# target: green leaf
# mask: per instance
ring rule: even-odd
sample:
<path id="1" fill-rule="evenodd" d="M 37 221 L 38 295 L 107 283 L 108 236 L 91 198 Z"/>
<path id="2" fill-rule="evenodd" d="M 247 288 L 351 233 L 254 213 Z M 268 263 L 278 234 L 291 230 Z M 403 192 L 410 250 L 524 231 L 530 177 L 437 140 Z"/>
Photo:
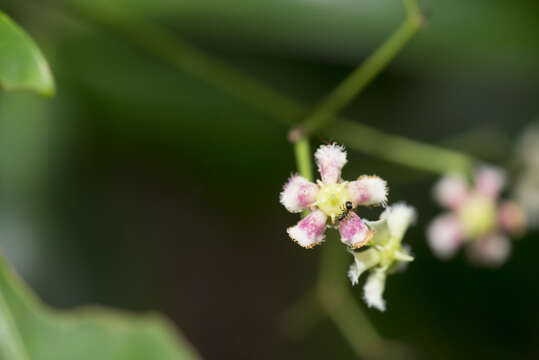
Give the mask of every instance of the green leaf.
<path id="1" fill-rule="evenodd" d="M 34 91 L 43 96 L 52 96 L 55 90 L 54 81 L 49 67 L 43 55 L 40 50 L 31 38 L 14 22 L 4 13 L 0 12 L 0 84 L 7 90 L 25 89 Z"/>
<path id="2" fill-rule="evenodd" d="M 199 358 L 191 347 L 164 317 L 155 314 L 137 315 L 100 308 L 85 308 L 69 311 L 60 311 L 52 310 L 38 300 L 0 255 L 0 360 L 125 360 L 165 360 L 179 359 L 186 360 Z"/>

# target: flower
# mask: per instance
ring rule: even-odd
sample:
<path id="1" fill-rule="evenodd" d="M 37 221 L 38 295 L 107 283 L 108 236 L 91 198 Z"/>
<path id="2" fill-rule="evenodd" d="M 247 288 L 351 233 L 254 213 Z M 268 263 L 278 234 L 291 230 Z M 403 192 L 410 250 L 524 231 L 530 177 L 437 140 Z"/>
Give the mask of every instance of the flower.
<path id="1" fill-rule="evenodd" d="M 375 307 L 381 311 L 385 311 L 385 302 L 382 296 L 385 288 L 385 283 L 387 275 L 403 269 L 407 263 L 413 261 L 413 259 L 408 248 L 402 245 L 402 240 L 407 229 L 416 220 L 416 212 L 414 208 L 402 203 L 399 203 L 387 208 L 381 215 L 379 221 L 375 222 L 368 222 L 369 226 L 375 229 L 374 237 L 371 242 L 371 246 L 367 250 L 350 251 L 354 257 L 354 262 L 350 267 L 348 275 L 353 285 L 357 284 L 361 274 L 370 269 L 369 275 L 364 286 L 364 299 L 369 307 Z"/>
<path id="2" fill-rule="evenodd" d="M 341 180 L 341 169 L 347 162 L 347 156 L 344 147 L 334 144 L 320 146 L 314 155 L 321 177 L 316 184 L 297 174 L 291 176 L 280 194 L 280 201 L 287 210 L 293 213 L 299 213 L 307 210 L 311 212 L 295 226 L 288 228 L 287 232 L 291 239 L 304 248 L 311 248 L 324 241 L 326 227 L 331 226 L 339 230 L 342 242 L 353 249 L 364 246 L 371 240 L 373 233 L 363 221 L 353 210 L 360 205 L 385 205 L 387 198 L 387 189 L 386 182 L 377 176 L 360 176 L 357 180 L 349 182 Z"/>
<path id="3" fill-rule="evenodd" d="M 456 174 L 450 174 L 443 177 L 434 187 L 434 196 L 439 203 L 451 211 L 440 215 L 432 221 L 427 230 L 427 238 L 433 252 L 441 259 L 450 259 L 462 245 L 468 244 L 467 255 L 476 264 L 495 267 L 504 263 L 510 254 L 511 244 L 507 235 L 518 235 L 525 229 L 525 218 L 524 213 L 520 206 L 513 201 L 506 200 L 499 201 L 500 194 L 505 184 L 505 173 L 500 169 L 489 166 L 482 166 L 476 171 L 474 179 L 476 185 L 472 188 L 463 176 Z"/>

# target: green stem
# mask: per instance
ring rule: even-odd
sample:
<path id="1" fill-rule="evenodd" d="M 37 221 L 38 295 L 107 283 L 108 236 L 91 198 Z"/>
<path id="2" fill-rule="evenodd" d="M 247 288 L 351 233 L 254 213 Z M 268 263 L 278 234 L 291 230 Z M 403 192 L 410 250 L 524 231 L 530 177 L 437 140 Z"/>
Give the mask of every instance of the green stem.
<path id="1" fill-rule="evenodd" d="M 297 166 L 299 174 L 304 177 L 310 181 L 314 179 L 311 162 L 311 155 L 310 144 L 308 138 L 304 137 L 302 139 L 294 144 L 294 148 Z"/>
<path id="2" fill-rule="evenodd" d="M 264 111 L 285 125 L 290 125 L 305 115 L 305 109 L 301 103 L 266 86 L 237 68 L 208 55 L 202 51 L 184 41 L 175 33 L 141 18 L 132 16 L 127 12 L 110 4 L 105 11 L 98 6 L 87 3 L 63 1 L 63 5 L 72 12 L 92 23 L 105 28 L 124 37 L 137 46 L 160 57 L 172 65 L 204 81 L 227 94 L 239 99 L 254 107 Z"/>
<path id="3" fill-rule="evenodd" d="M 307 136 L 317 133 L 329 124 L 340 110 L 347 105 L 381 72 L 419 30 L 423 21 L 415 0 L 404 0 L 407 15 L 406 19 L 391 36 L 343 81 L 318 105 L 307 119 L 299 125 L 303 135 Z"/>
<path id="4" fill-rule="evenodd" d="M 253 79 L 241 71 L 221 61 L 216 60 L 185 42 L 175 34 L 161 27 L 137 18 L 132 19 L 121 11 L 99 12 L 86 8 L 76 7 L 71 9 L 91 21 L 123 35 L 136 45 L 157 55 L 179 69 L 198 77 L 227 93 L 265 112 L 287 126 L 307 113 L 307 109 L 305 105 L 281 94 Z M 378 131 L 356 123 L 355 128 L 358 132 L 344 134 L 333 127 L 329 129 L 330 135 L 343 142 L 350 142 L 351 147 L 369 154 L 415 168 L 440 173 L 451 171 L 462 171 L 464 162 L 452 160 L 446 163 L 447 156 L 442 156 L 442 161 L 438 161 L 438 155 L 445 153 L 442 148 L 409 140 L 403 148 L 403 138 Z M 394 55 L 393 51 L 400 49 L 411 35 L 412 24 L 420 25 L 421 17 L 415 0 L 404 0 L 408 16 L 406 21 L 396 32 L 402 35 L 393 35 L 387 42 L 392 46 L 384 45 L 376 52 L 380 54 L 369 62 L 377 65 L 374 70 L 380 71 L 379 66 L 385 63 L 379 59 L 388 61 Z M 351 121 L 335 118 L 335 125 L 341 129 L 350 127 Z M 370 140 L 365 134 L 375 134 L 379 146 L 374 146 L 374 142 L 366 141 L 362 143 L 357 139 Z M 454 151 L 448 151 L 456 156 L 450 158 L 470 159 L 467 155 Z M 402 152 L 390 152 L 380 148 L 380 144 L 389 149 L 406 149 Z M 301 131 L 294 136 L 294 140 L 301 139 Z M 431 165 L 427 164 L 426 158 L 434 159 Z M 301 144 L 296 148 L 296 152 L 305 145 Z M 373 69 L 373 64 L 367 68 Z M 298 171 L 302 167 L 298 165 Z M 455 164 L 456 168 L 451 168 Z"/>
<path id="5" fill-rule="evenodd" d="M 286 334 L 288 337 L 297 339 L 301 338 L 320 321 L 325 318 L 325 311 L 318 299 L 315 289 L 306 292 L 301 299 L 283 313 L 280 324 L 282 332 Z"/>
<path id="6" fill-rule="evenodd" d="M 470 174 L 476 161 L 474 158 L 468 155 L 441 147 L 415 141 L 401 136 L 386 134 L 372 127 L 349 121 L 338 121 L 327 129 L 327 135 L 345 144 L 349 147 L 361 151 L 380 158 L 388 160 L 410 167 L 429 172 L 438 173 L 458 172 L 464 175 Z"/>
<path id="7" fill-rule="evenodd" d="M 372 359 L 379 356 L 384 347 L 384 339 L 379 335 L 374 327 L 348 290 L 345 277 L 347 265 L 347 261 L 352 261 L 350 257 L 341 244 L 337 240 L 334 235 L 330 235 L 331 239 L 324 245 L 320 265 L 320 271 L 318 285 L 317 289 L 318 297 L 322 306 L 329 316 L 346 339 L 356 354 L 359 358 Z"/>

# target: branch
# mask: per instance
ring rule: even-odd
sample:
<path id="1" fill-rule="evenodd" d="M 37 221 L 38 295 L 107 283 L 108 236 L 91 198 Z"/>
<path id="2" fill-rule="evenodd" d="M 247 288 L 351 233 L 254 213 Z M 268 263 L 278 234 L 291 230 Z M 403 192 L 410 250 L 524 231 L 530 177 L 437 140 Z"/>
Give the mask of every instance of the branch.
<path id="1" fill-rule="evenodd" d="M 406 18 L 393 34 L 344 80 L 316 107 L 308 118 L 292 130 L 292 140 L 298 140 L 303 136 L 309 136 L 318 133 L 334 120 L 336 115 L 341 109 L 347 105 L 382 71 L 420 29 L 425 21 L 417 5 L 416 0 L 404 0 L 406 11 Z"/>

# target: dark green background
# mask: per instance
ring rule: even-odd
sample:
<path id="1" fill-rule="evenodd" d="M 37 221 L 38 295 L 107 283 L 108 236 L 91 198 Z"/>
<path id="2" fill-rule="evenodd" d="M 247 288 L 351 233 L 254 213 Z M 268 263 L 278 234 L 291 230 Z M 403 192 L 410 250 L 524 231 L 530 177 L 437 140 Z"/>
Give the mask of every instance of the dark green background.
<path id="1" fill-rule="evenodd" d="M 324 319 L 300 339 L 287 338 L 280 322 L 283 312 L 315 283 L 320 249 L 306 251 L 288 240 L 284 229 L 298 219 L 278 204 L 279 189 L 295 166 L 292 149 L 286 140 L 287 129 L 267 115 L 137 46 L 107 26 L 90 21 L 67 1 L 0 0 L 0 6 L 33 36 L 49 60 L 57 81 L 57 97 L 47 101 L 28 94 L 0 94 L 0 248 L 45 301 L 63 309 L 90 302 L 137 310 L 158 309 L 172 318 L 206 359 L 354 358 L 351 349 L 330 321 Z M 511 148 L 518 134 L 539 112 L 539 3 L 531 0 L 518 2 L 495 0 L 457 1 L 419 1 L 430 22 L 390 66 L 345 112 L 348 117 L 389 132 L 466 151 L 499 165 L 511 163 Z M 452 359 L 534 359 L 539 357 L 539 281 L 537 232 L 515 242 L 514 254 L 500 271 L 473 268 L 461 257 L 447 263 L 436 260 L 425 243 L 424 227 L 440 210 L 431 199 L 429 189 L 437 177 L 351 151 L 345 177 L 376 173 L 390 182 L 390 201 L 405 200 L 419 209 L 419 221 L 406 238 L 417 257 L 405 273 L 389 277 L 386 293 L 388 311 L 367 310 L 361 299 L 361 287 L 353 288 L 358 301 L 383 336 L 409 343 L 421 358 Z M 375 48 L 400 22 L 404 13 L 398 0 L 309 0 L 249 1 L 169 0 L 135 1 L 115 1 L 121 10 L 167 28 L 210 54 L 238 67 L 277 90 L 313 105 Z M 362 209 L 361 214 L 372 219 L 379 211 Z"/>

